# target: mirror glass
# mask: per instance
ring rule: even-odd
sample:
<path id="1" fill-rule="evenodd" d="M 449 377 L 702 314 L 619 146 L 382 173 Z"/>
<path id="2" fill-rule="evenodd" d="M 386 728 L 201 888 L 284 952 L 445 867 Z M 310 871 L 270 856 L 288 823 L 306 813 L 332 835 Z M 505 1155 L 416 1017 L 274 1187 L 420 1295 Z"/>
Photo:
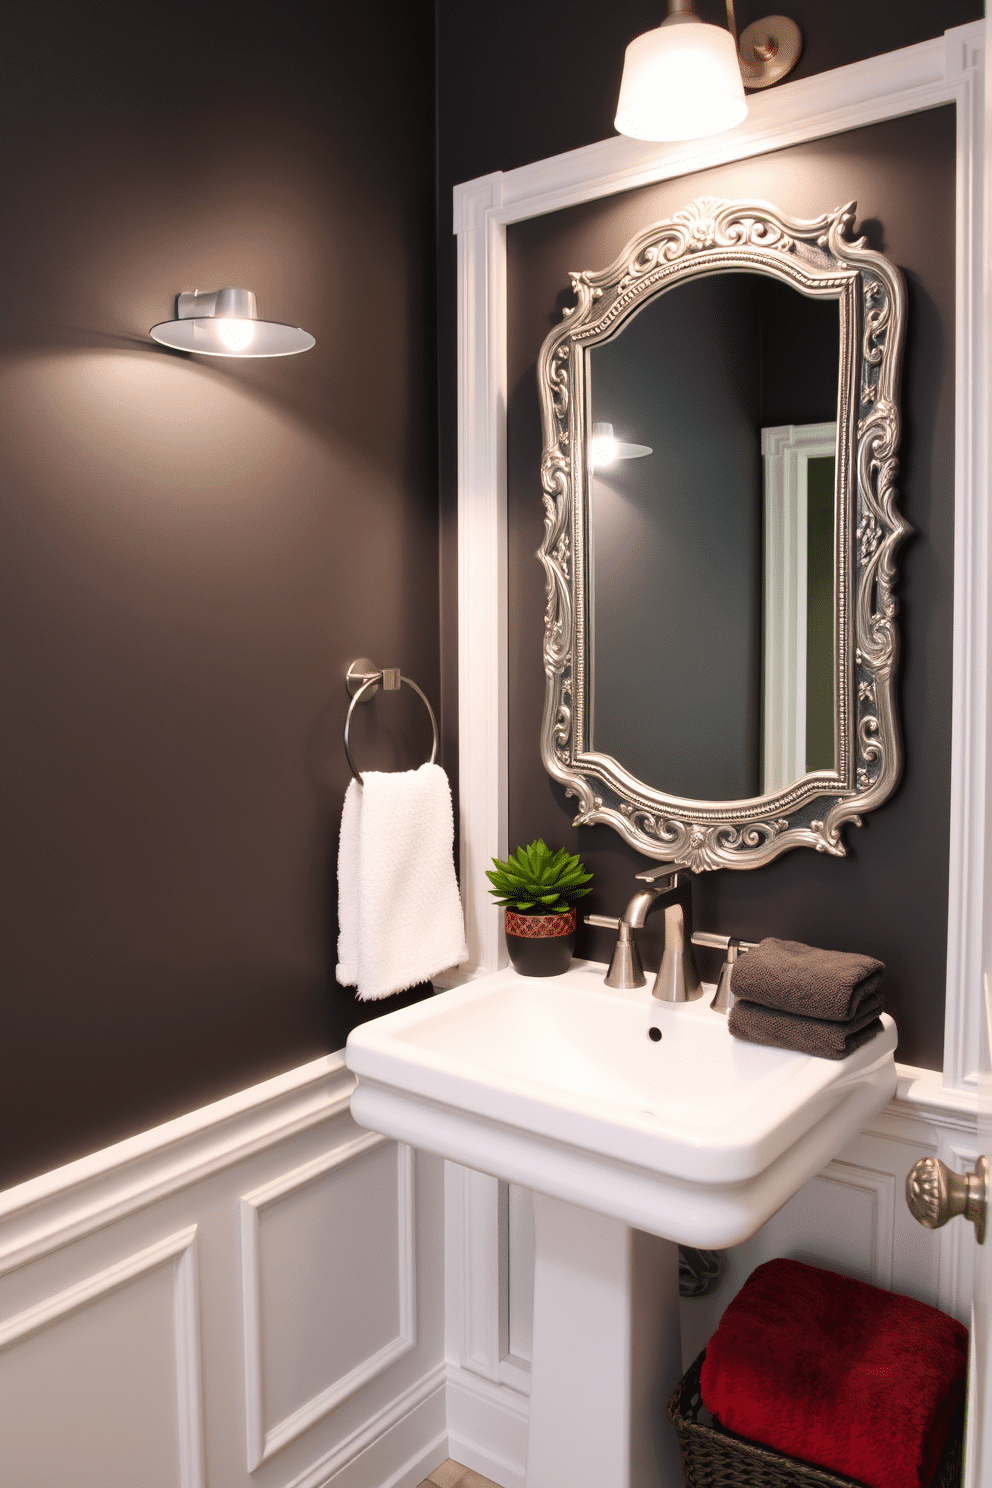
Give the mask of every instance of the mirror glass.
<path id="1" fill-rule="evenodd" d="M 836 445 L 840 372 L 840 300 L 806 293 L 767 273 L 732 270 L 682 280 L 656 294 L 586 351 L 587 749 L 611 756 L 648 787 L 695 802 L 739 802 L 782 790 L 813 770 L 835 770 Z"/>

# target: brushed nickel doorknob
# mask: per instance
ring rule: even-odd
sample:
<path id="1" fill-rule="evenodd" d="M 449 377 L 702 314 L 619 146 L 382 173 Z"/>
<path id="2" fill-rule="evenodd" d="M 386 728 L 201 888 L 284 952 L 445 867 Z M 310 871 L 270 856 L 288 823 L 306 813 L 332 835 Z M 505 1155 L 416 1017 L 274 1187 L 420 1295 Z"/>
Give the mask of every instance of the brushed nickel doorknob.
<path id="1" fill-rule="evenodd" d="M 959 1214 L 975 1224 L 977 1244 L 982 1244 L 985 1237 L 989 1190 L 989 1162 L 984 1154 L 978 1157 L 974 1174 L 956 1174 L 936 1157 L 924 1157 L 910 1169 L 906 1181 L 906 1198 L 908 1206 L 915 1219 L 928 1228 L 937 1229 Z"/>

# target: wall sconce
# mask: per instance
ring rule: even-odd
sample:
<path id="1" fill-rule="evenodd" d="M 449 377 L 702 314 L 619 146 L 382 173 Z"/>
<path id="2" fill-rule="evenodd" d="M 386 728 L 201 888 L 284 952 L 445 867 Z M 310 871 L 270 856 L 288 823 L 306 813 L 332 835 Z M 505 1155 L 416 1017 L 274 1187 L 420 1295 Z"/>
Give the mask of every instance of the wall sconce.
<path id="1" fill-rule="evenodd" d="M 787 17 L 775 15 L 749 25 L 737 41 L 734 0 L 726 0 L 728 29 L 702 22 L 694 12 L 694 0 L 669 0 L 669 13 L 659 27 L 635 38 L 627 47 L 615 125 L 619 133 L 641 140 L 671 142 L 705 137 L 736 127 L 749 113 L 743 87 L 766 88 L 784 77 L 797 62 L 803 45 L 799 27 Z"/>
<path id="2" fill-rule="evenodd" d="M 619 461 L 644 457 L 653 453 L 652 447 L 619 441 L 615 438 L 612 424 L 608 422 L 594 422 L 592 428 L 592 437 L 590 443 L 590 458 L 593 469 L 607 468 Z"/>
<path id="3" fill-rule="evenodd" d="M 228 287 L 212 292 L 182 292 L 176 298 L 176 318 L 153 326 L 149 334 L 156 342 L 175 349 L 209 355 L 235 357 L 272 357 L 289 355 L 307 350 L 315 345 L 315 338 L 300 328 L 258 319 L 256 297 L 251 291 Z"/>

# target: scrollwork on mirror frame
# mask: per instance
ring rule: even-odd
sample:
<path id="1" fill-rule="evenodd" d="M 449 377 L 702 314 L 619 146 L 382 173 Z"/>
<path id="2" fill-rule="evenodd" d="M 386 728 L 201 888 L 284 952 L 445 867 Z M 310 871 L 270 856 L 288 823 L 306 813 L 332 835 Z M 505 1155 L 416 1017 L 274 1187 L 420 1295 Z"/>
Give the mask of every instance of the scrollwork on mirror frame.
<path id="1" fill-rule="evenodd" d="M 577 302 L 543 344 L 537 368 L 545 439 L 541 476 L 545 514 L 544 537 L 538 554 L 546 573 L 544 660 L 547 682 L 541 744 L 544 768 L 578 800 L 576 824 L 607 823 L 642 854 L 697 870 L 757 867 L 800 844 L 838 857 L 846 854 L 841 828 L 887 800 L 901 775 L 901 749 L 894 701 L 898 643 L 895 553 L 910 527 L 895 508 L 900 422 L 898 399 L 905 312 L 903 277 L 891 262 L 852 236 L 855 202 L 812 221 L 791 220 L 764 202 L 701 199 L 636 236 L 608 269 L 570 275 Z M 840 383 L 838 400 L 835 769 L 811 771 L 781 792 L 734 802 L 699 802 L 667 795 L 638 781 L 615 759 L 587 748 L 584 653 L 586 628 L 585 549 L 586 420 L 584 406 L 586 349 L 611 334 L 652 295 L 684 278 L 723 270 L 765 272 L 810 295 L 836 297 L 840 303 Z"/>

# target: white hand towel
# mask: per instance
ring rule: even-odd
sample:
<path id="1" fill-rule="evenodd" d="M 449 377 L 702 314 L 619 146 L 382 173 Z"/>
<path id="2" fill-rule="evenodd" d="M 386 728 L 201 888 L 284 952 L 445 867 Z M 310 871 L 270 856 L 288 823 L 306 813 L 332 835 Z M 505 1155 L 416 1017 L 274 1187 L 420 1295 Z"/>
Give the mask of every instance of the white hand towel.
<path id="1" fill-rule="evenodd" d="M 339 932 L 337 978 L 342 985 L 355 985 L 361 1001 L 382 998 L 416 985 L 467 958 L 463 916 L 453 861 L 453 814 L 447 774 L 438 766 L 428 764 L 410 772 L 364 772 L 364 787 L 352 780 L 346 793 L 341 824 L 338 867 L 338 900 Z"/>

